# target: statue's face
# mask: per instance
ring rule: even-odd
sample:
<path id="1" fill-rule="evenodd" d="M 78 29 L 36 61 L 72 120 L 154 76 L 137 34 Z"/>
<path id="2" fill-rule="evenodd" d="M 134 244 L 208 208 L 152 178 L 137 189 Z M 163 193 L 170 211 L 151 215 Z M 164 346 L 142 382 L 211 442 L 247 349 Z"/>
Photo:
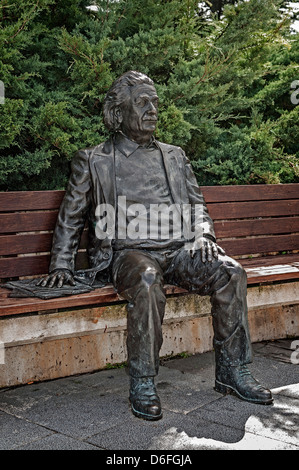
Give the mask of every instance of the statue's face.
<path id="1" fill-rule="evenodd" d="M 151 136 L 155 130 L 158 116 L 158 97 L 154 86 L 147 84 L 141 84 L 131 88 L 130 96 L 127 101 L 122 107 L 121 112 L 121 130 L 126 136 L 138 142 L 146 142 Z"/>

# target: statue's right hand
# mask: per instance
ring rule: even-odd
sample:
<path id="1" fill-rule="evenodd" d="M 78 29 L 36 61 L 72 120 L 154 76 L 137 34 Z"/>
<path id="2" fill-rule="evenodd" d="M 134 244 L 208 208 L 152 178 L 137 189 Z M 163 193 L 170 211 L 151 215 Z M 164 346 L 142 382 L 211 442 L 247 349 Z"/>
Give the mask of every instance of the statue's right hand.
<path id="1" fill-rule="evenodd" d="M 52 272 L 47 276 L 46 277 L 39 280 L 36 284 L 38 286 L 47 287 L 51 288 L 55 286 L 56 283 L 58 288 L 62 287 L 65 284 L 69 284 L 73 286 L 77 285 L 76 284 L 73 277 L 72 272 L 66 269 L 57 269 Z"/>

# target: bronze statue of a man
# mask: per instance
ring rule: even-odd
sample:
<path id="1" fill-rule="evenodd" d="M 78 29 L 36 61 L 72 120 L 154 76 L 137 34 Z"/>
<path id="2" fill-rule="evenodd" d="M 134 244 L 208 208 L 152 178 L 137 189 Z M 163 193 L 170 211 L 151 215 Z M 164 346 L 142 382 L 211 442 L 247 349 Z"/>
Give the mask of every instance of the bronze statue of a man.
<path id="1" fill-rule="evenodd" d="M 89 253 L 90 268 L 87 272 L 92 283 L 100 276 L 113 283 L 120 296 L 127 300 L 127 337 L 128 369 L 130 377 L 130 400 L 133 413 L 142 419 L 155 420 L 162 418 L 161 405 L 154 382 L 159 366 L 159 353 L 162 343 L 162 325 L 166 300 L 163 288 L 164 282 L 184 287 L 200 295 L 209 295 L 211 299 L 216 367 L 215 389 L 222 393 L 232 392 L 242 399 L 255 403 L 268 404 L 273 401 L 270 390 L 264 388 L 252 377 L 246 366 L 252 359 L 247 317 L 246 295 L 247 291 L 246 273 L 240 264 L 226 255 L 217 244 L 211 218 L 189 162 L 181 148 L 159 142 L 154 137 L 158 114 L 158 98 L 153 81 L 142 73 L 130 71 L 118 78 L 107 93 L 104 103 L 104 122 L 113 135 L 110 140 L 94 147 L 79 151 L 74 158 L 68 188 L 60 209 L 54 236 L 49 276 L 41 281 L 42 286 L 61 286 L 67 283 L 74 285 L 74 262 L 85 221 L 89 221 Z M 168 211 L 169 234 L 165 235 L 152 208 L 170 209 L 188 208 L 191 222 L 190 230 L 179 230 L 184 223 Z M 139 233 L 136 221 L 136 210 L 139 214 Z"/>

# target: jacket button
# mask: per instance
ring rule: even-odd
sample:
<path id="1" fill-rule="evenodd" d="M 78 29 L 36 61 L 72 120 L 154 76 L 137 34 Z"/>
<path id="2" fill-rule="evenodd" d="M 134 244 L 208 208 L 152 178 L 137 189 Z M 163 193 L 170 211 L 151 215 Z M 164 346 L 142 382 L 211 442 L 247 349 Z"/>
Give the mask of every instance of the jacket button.
<path id="1" fill-rule="evenodd" d="M 103 258 L 105 259 L 109 259 L 110 256 L 108 252 L 106 252 L 103 254 Z"/>

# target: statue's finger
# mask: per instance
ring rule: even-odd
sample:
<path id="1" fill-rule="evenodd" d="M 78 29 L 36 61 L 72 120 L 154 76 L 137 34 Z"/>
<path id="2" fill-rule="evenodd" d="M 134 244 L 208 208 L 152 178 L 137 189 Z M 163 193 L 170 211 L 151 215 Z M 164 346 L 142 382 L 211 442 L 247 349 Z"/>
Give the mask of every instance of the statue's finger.
<path id="1" fill-rule="evenodd" d="M 57 278 L 57 274 L 54 274 L 51 279 L 49 285 L 50 288 L 54 286 L 55 283 Z"/>
<path id="2" fill-rule="evenodd" d="M 208 243 L 207 246 L 206 250 L 207 254 L 207 259 L 210 263 L 212 260 L 212 247 L 210 243 Z"/>
<path id="3" fill-rule="evenodd" d="M 48 276 L 42 279 L 41 280 L 40 284 L 39 285 L 43 287 L 46 287 L 49 280 L 50 276 Z"/>
<path id="4" fill-rule="evenodd" d="M 204 245 L 201 249 L 201 254 L 202 262 L 205 263 L 206 261 L 206 248 Z"/>
<path id="5" fill-rule="evenodd" d="M 213 255 L 216 260 L 218 259 L 218 249 L 216 244 L 213 244 L 212 248 L 213 252 Z"/>
<path id="6" fill-rule="evenodd" d="M 42 285 L 43 281 L 44 283 L 45 278 L 40 278 L 42 279 L 38 279 L 37 283 L 36 281 L 36 286 L 38 286 Z"/>
<path id="7" fill-rule="evenodd" d="M 73 286 L 77 285 L 76 284 L 76 283 L 72 276 L 71 275 L 68 281 L 70 285 L 71 284 Z"/>
<path id="8" fill-rule="evenodd" d="M 217 245 L 218 252 L 220 252 L 220 254 L 225 255 L 226 254 L 224 249 Z"/>
<path id="9" fill-rule="evenodd" d="M 65 278 L 65 275 L 64 274 L 60 274 L 59 276 L 58 274 L 58 282 L 57 287 L 60 288 L 63 286 Z"/>

